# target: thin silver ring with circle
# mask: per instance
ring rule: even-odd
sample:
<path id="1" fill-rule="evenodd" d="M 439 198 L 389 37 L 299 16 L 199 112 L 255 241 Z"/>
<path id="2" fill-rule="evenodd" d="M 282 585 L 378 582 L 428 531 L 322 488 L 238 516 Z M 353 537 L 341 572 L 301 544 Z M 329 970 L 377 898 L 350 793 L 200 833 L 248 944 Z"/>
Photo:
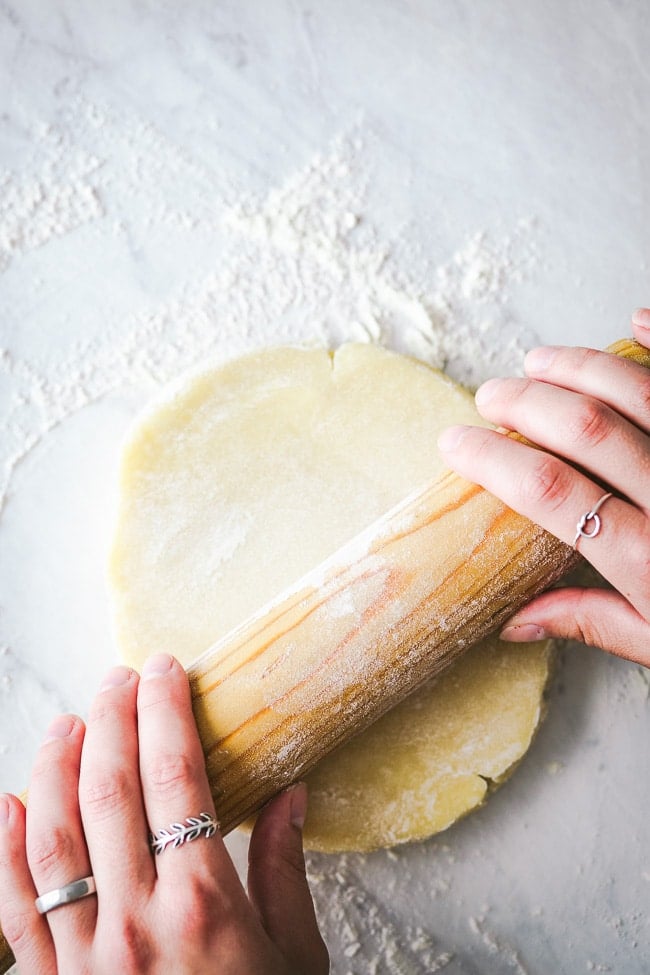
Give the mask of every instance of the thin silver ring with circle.
<path id="1" fill-rule="evenodd" d="M 593 538 L 597 536 L 601 530 L 602 524 L 600 516 L 598 513 L 603 504 L 612 497 L 612 493 L 608 492 L 601 497 L 591 510 L 583 514 L 580 518 L 576 527 L 577 531 L 572 544 L 573 548 L 576 549 L 580 538 Z"/>

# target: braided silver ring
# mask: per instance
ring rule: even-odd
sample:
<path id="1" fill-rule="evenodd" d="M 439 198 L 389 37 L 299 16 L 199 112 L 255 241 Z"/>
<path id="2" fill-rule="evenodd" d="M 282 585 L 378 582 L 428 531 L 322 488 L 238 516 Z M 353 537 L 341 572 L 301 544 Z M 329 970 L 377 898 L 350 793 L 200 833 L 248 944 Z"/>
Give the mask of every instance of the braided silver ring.
<path id="1" fill-rule="evenodd" d="M 577 529 L 576 535 L 573 541 L 573 548 L 577 550 L 577 546 L 580 538 L 593 538 L 599 534 L 601 527 L 601 519 L 598 513 L 599 510 L 606 500 L 613 496 L 611 492 L 603 495 L 591 510 L 582 515 L 576 527 Z"/>
<path id="2" fill-rule="evenodd" d="M 155 833 L 151 833 L 149 837 L 149 844 L 153 853 L 160 855 L 167 847 L 175 848 L 197 839 L 202 836 L 209 839 L 216 834 L 219 828 L 219 824 L 215 817 L 205 811 L 194 817 L 189 817 L 183 822 L 175 822 Z"/>

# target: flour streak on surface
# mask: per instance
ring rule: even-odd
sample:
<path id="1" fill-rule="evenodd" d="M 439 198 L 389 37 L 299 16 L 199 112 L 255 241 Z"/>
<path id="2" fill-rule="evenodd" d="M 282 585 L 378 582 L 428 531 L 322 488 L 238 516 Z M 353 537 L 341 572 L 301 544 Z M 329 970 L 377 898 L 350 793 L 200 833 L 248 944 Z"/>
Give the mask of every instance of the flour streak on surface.
<path id="1" fill-rule="evenodd" d="M 80 145 L 65 131 L 44 122 L 26 120 L 35 150 L 29 163 L 18 170 L 0 169 L 0 272 L 5 271 L 14 260 L 104 216 L 105 212 L 97 190 L 97 171 L 102 163 L 97 156 Z"/>
<path id="2" fill-rule="evenodd" d="M 443 947 L 435 936 L 417 925 L 403 929 L 385 906 L 364 888 L 346 856 L 339 857 L 336 870 L 329 869 L 324 858 L 312 855 L 308 860 L 308 872 L 319 922 L 327 943 L 339 945 L 338 960 L 333 958 L 332 975 L 430 975 L 444 971 L 454 975 L 470 975 L 453 952 Z M 362 858 L 356 858 L 358 864 L 362 864 Z"/>
<path id="3" fill-rule="evenodd" d="M 8 395 L 0 488 L 0 502 L 4 502 L 16 466 L 53 428 L 84 407 L 121 390 L 153 390 L 208 359 L 220 360 L 264 344 L 334 345 L 351 340 L 377 342 L 445 368 L 470 386 L 493 372 L 519 369 L 523 354 L 521 329 L 508 315 L 509 290 L 526 275 L 536 259 L 532 222 L 523 221 L 499 241 L 482 230 L 470 236 L 448 259 L 433 265 L 405 241 L 383 240 L 368 210 L 367 189 L 373 165 L 373 135 L 362 127 L 341 136 L 278 186 L 257 197 L 226 174 L 210 172 L 139 120 L 115 119 L 108 110 L 79 98 L 72 110 L 76 123 L 74 141 L 66 129 L 34 125 L 34 162 L 23 171 L 0 173 L 1 200 L 0 273 L 32 251 L 53 246 L 65 235 L 91 232 L 107 245 L 130 234 L 122 217 L 135 193 L 152 236 L 181 228 L 217 253 L 212 271 L 177 282 L 166 300 L 123 317 L 115 315 L 95 337 L 61 346 L 61 353 L 39 362 L 11 350 L 0 350 L 0 369 Z M 109 147 L 119 143 L 130 164 L 116 166 Z M 188 187 L 174 208 L 167 190 L 174 184 Z"/>

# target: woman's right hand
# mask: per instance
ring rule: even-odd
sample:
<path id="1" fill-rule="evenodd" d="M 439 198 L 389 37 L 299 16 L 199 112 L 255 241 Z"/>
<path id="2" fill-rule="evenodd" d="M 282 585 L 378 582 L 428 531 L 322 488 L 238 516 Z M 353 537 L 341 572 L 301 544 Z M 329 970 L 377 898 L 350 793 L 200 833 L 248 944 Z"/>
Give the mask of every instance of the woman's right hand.
<path id="1" fill-rule="evenodd" d="M 545 347 L 530 351 L 525 362 L 526 378 L 491 379 L 476 392 L 476 404 L 482 415 L 497 426 L 518 431 L 542 449 L 536 449 L 487 428 L 455 427 L 442 433 L 439 445 L 447 463 L 462 476 L 478 484 L 568 544 L 576 544 L 583 556 L 611 583 L 613 589 L 571 587 L 554 589 L 536 598 L 508 621 L 500 637 L 517 643 L 551 637 L 577 639 L 650 667 L 650 370 L 639 364 L 608 353 L 583 348 Z M 650 350 L 650 309 L 640 309 L 632 319 L 636 341 Z M 580 516 L 585 515 L 584 535 L 575 534 Z M 588 515 L 601 500 L 597 519 Z"/>

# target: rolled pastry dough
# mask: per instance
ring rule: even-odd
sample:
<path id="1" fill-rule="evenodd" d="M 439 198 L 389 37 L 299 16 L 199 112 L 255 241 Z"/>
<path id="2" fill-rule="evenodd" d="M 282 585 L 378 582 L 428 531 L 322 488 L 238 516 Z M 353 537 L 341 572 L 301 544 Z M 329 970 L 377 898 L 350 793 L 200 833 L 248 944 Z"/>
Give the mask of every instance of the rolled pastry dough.
<path id="1" fill-rule="evenodd" d="M 482 423 L 469 394 L 440 373 L 415 360 L 368 345 L 349 344 L 335 351 L 280 348 L 258 352 L 191 376 L 153 405 L 135 424 L 124 450 L 118 523 L 110 561 L 118 641 L 125 659 L 138 668 L 152 651 L 170 651 L 186 664 L 443 467 L 435 443 L 440 429 L 451 423 Z M 438 679 L 409 698 L 363 734 L 324 760 L 309 774 L 310 808 L 305 833 L 307 847 L 324 850 L 365 850 L 425 837 L 445 828 L 484 800 L 490 785 L 503 779 L 524 754 L 539 722 L 551 648 L 545 643 L 523 649 L 488 640 L 477 646 Z"/>

